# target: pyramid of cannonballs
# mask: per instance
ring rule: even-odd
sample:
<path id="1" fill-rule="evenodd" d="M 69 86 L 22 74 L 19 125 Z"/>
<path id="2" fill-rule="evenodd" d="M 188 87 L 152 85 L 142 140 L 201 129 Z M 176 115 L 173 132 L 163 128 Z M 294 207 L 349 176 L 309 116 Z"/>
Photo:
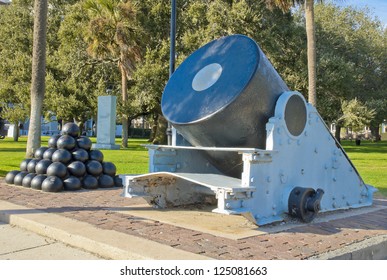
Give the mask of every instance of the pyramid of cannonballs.
<path id="1" fill-rule="evenodd" d="M 56 135 L 51 137 L 48 142 L 48 147 L 41 147 L 35 151 L 34 158 L 24 159 L 20 165 L 20 170 L 14 170 L 9 172 L 5 178 L 6 183 L 48 192 L 73 191 L 84 189 L 108 188 L 116 186 L 121 188 L 122 184 L 121 180 L 116 174 L 116 166 L 111 162 L 103 162 L 104 155 L 100 150 L 92 149 L 92 142 L 88 137 L 80 136 L 80 129 L 75 123 L 66 123 L 63 127 L 60 135 Z"/>

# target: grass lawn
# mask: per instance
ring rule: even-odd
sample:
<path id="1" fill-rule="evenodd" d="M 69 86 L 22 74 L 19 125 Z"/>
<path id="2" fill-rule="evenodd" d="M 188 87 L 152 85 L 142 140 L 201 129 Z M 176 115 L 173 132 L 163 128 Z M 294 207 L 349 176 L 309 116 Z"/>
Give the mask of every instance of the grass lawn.
<path id="1" fill-rule="evenodd" d="M 378 188 L 380 194 L 387 198 L 387 141 L 383 141 L 376 143 L 366 141 L 362 141 L 361 146 L 356 146 L 354 141 L 343 141 L 342 144 L 349 157 L 359 172 L 365 182 Z M 113 150 L 103 150 L 104 157 L 104 161 L 113 161 L 117 167 L 117 174 L 139 174 L 148 172 L 148 154 L 146 149 L 139 145 L 148 143 L 146 139 L 129 139 L 129 146 L 127 149 Z M 20 137 L 19 142 L 13 142 L 11 138 L 8 138 L 0 140 L 0 177 L 4 177 L 6 173 L 12 170 L 18 170 L 20 163 L 24 158 L 27 137 Z M 42 146 L 47 146 L 48 137 L 42 137 Z M 116 143 L 120 144 L 120 139 L 116 139 Z M 96 138 L 91 138 L 94 143 Z"/>
<path id="2" fill-rule="evenodd" d="M 148 151 L 140 145 L 148 143 L 146 139 L 129 139 L 129 146 L 127 149 L 113 150 L 102 150 L 104 157 L 104 161 L 111 161 L 116 165 L 118 174 L 137 174 L 146 173 L 148 170 Z M 24 136 L 19 138 L 19 142 L 13 142 L 11 137 L 0 140 L 0 177 L 4 177 L 6 173 L 12 170 L 19 170 L 19 166 L 21 162 L 25 157 L 25 150 L 27 139 L 28 138 Z M 41 146 L 47 147 L 47 142 L 50 137 L 42 137 L 42 142 Z M 116 139 L 116 144 L 120 144 L 120 139 Z M 91 138 L 92 142 L 96 142 L 96 138 Z"/>
<path id="3" fill-rule="evenodd" d="M 360 146 L 356 146 L 354 141 L 343 141 L 342 144 L 346 152 L 353 163 L 362 177 L 365 183 L 373 186 L 379 189 L 379 193 L 377 194 L 387 197 L 387 141 L 383 141 L 375 143 L 367 141 L 362 141 Z"/>

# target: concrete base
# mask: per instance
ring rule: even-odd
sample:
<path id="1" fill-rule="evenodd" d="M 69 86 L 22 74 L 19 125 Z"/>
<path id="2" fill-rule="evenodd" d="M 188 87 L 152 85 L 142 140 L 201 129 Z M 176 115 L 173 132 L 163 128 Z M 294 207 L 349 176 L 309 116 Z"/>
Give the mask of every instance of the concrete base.
<path id="1" fill-rule="evenodd" d="M 119 150 L 120 148 L 120 146 L 118 145 L 109 144 L 105 144 L 97 143 L 92 145 L 92 149 L 105 150 Z"/>

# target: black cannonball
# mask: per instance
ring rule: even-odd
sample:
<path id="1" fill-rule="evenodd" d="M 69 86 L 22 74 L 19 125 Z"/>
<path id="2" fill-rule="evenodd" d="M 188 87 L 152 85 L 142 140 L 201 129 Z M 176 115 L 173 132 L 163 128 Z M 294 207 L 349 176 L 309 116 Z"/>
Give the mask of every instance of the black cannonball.
<path id="1" fill-rule="evenodd" d="M 43 181 L 47 178 L 47 176 L 42 174 L 39 174 L 37 175 L 32 179 L 30 184 L 32 189 L 39 190 L 41 190 Z"/>
<path id="2" fill-rule="evenodd" d="M 43 182 L 41 187 L 42 191 L 47 192 L 59 192 L 63 190 L 63 188 L 64 188 L 62 179 L 56 176 L 48 176 Z"/>
<path id="3" fill-rule="evenodd" d="M 75 161 L 71 163 L 67 166 L 67 169 L 71 175 L 73 175 L 77 177 L 81 177 L 85 175 L 86 171 L 86 167 L 85 164 L 80 161 Z"/>
<path id="4" fill-rule="evenodd" d="M 44 159 L 52 160 L 52 157 L 53 153 L 58 149 L 54 148 L 49 148 L 44 152 L 43 156 L 43 160 Z"/>
<path id="5" fill-rule="evenodd" d="M 77 139 L 77 143 L 78 147 L 84 149 L 88 151 L 90 150 L 92 146 L 92 142 L 89 138 L 85 136 L 82 136 Z"/>
<path id="6" fill-rule="evenodd" d="M 22 182 L 24 178 L 28 173 L 29 172 L 24 171 L 19 172 L 16 176 L 15 174 L 14 180 L 14 184 L 20 186 L 22 186 Z"/>
<path id="7" fill-rule="evenodd" d="M 85 162 L 89 159 L 89 155 L 88 153 L 85 149 L 79 148 L 77 149 L 76 149 L 72 152 L 72 156 L 75 161 L 78 161 Z"/>
<path id="8" fill-rule="evenodd" d="M 117 187 L 123 187 L 123 183 L 121 178 L 117 175 L 114 177 L 114 185 Z"/>
<path id="9" fill-rule="evenodd" d="M 20 164 L 20 171 L 28 171 L 27 167 L 28 163 L 33 159 L 29 158 L 28 159 L 24 159 Z"/>
<path id="10" fill-rule="evenodd" d="M 98 176 L 102 173 L 103 169 L 101 163 L 95 160 L 91 160 L 86 163 L 86 169 L 87 173 L 94 176 Z"/>
<path id="11" fill-rule="evenodd" d="M 17 174 L 21 172 L 18 170 L 14 170 L 12 171 L 11 171 L 6 174 L 5 181 L 8 184 L 14 184 L 14 179 Z"/>
<path id="12" fill-rule="evenodd" d="M 37 164 L 40 160 L 38 159 L 33 159 L 31 160 L 30 160 L 27 166 L 27 171 L 30 173 L 36 173 L 36 172 L 35 168 Z"/>
<path id="13" fill-rule="evenodd" d="M 32 179 L 38 174 L 33 173 L 29 173 L 23 178 L 22 182 L 22 186 L 28 188 L 32 187 L 31 186 Z"/>
<path id="14" fill-rule="evenodd" d="M 57 144 L 57 148 L 60 149 L 72 150 L 73 149 L 76 147 L 76 139 L 69 135 L 63 135 L 58 139 Z"/>
<path id="15" fill-rule="evenodd" d="M 42 159 L 36 164 L 35 169 L 36 173 L 39 174 L 46 174 L 47 172 L 48 167 L 52 164 L 52 161 L 47 159 Z"/>
<path id="16" fill-rule="evenodd" d="M 64 178 L 68 175 L 67 170 L 67 166 L 60 162 L 53 162 L 47 169 L 47 175 L 50 176 L 58 176 L 56 177 Z"/>
<path id="17" fill-rule="evenodd" d="M 98 179 L 95 177 L 91 175 L 87 175 L 83 177 L 82 182 L 82 187 L 86 189 L 97 189 L 98 187 Z"/>
<path id="18" fill-rule="evenodd" d="M 109 175 L 113 177 L 116 175 L 116 166 L 111 162 L 102 162 L 103 172 L 105 174 Z"/>
<path id="19" fill-rule="evenodd" d="M 74 176 L 69 176 L 68 178 L 63 181 L 64 186 L 64 190 L 70 191 L 74 191 L 79 190 L 82 188 L 82 184 L 80 179 Z"/>
<path id="20" fill-rule="evenodd" d="M 114 181 L 113 177 L 110 176 L 106 174 L 101 174 L 103 175 L 99 176 L 98 181 L 99 187 L 105 188 L 109 188 L 114 187 Z"/>
<path id="21" fill-rule="evenodd" d="M 43 156 L 44 152 L 49 148 L 47 147 L 41 147 L 37 149 L 34 154 L 34 158 L 37 159 L 43 159 Z"/>
<path id="22" fill-rule="evenodd" d="M 62 134 L 65 135 L 69 135 L 76 138 L 78 137 L 80 132 L 80 128 L 74 123 L 66 123 L 62 128 Z"/>
<path id="23" fill-rule="evenodd" d="M 99 150 L 90 150 L 89 153 L 89 158 L 90 160 L 94 160 L 98 161 L 102 163 L 103 161 L 103 157 L 104 159 L 103 153 Z"/>
<path id="24" fill-rule="evenodd" d="M 65 164 L 69 163 L 72 159 L 72 155 L 68 150 L 64 149 L 57 149 L 52 155 L 52 161 L 55 162 L 61 162 Z"/>
<path id="25" fill-rule="evenodd" d="M 60 135 L 55 135 L 51 137 L 50 138 L 48 141 L 48 147 L 51 148 L 57 148 L 57 143 L 58 139 L 62 136 Z"/>

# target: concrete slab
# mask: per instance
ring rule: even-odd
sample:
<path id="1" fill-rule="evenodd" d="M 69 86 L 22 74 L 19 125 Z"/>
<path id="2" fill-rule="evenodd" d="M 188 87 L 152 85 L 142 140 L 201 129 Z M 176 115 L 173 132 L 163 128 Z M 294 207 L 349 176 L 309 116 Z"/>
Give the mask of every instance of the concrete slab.
<path id="1" fill-rule="evenodd" d="M 37 233 L 44 236 L 55 239 L 75 247 L 83 249 L 107 259 L 125 260 L 132 259 L 210 259 L 207 257 L 198 255 L 172 248 L 168 246 L 133 236 L 129 236 L 116 231 L 99 229 L 87 223 L 81 222 L 58 215 L 46 213 L 42 211 L 31 209 L 0 200 L 0 221 L 9 223 Z"/>
<path id="2" fill-rule="evenodd" d="M 203 232 L 217 236 L 237 240 L 250 237 L 279 232 L 303 226 L 306 225 L 295 220 L 287 220 L 283 222 L 272 225 L 258 226 L 250 222 L 242 216 L 238 215 L 229 215 L 210 212 L 216 207 L 209 205 L 178 207 L 174 208 L 160 209 L 155 208 L 147 204 L 139 204 L 128 207 L 109 209 L 120 213 L 140 217 L 145 220 L 154 221 L 158 221 L 172 225 Z M 331 221 L 348 217 L 369 213 L 383 209 L 387 209 L 387 206 L 377 205 L 369 207 L 347 210 L 343 210 L 334 212 L 320 213 L 311 224 Z"/>
<path id="3" fill-rule="evenodd" d="M 0 260 L 98 260 L 102 258 L 88 252 L 75 248 L 54 240 L 23 229 L 18 227 L 0 222 Z"/>

